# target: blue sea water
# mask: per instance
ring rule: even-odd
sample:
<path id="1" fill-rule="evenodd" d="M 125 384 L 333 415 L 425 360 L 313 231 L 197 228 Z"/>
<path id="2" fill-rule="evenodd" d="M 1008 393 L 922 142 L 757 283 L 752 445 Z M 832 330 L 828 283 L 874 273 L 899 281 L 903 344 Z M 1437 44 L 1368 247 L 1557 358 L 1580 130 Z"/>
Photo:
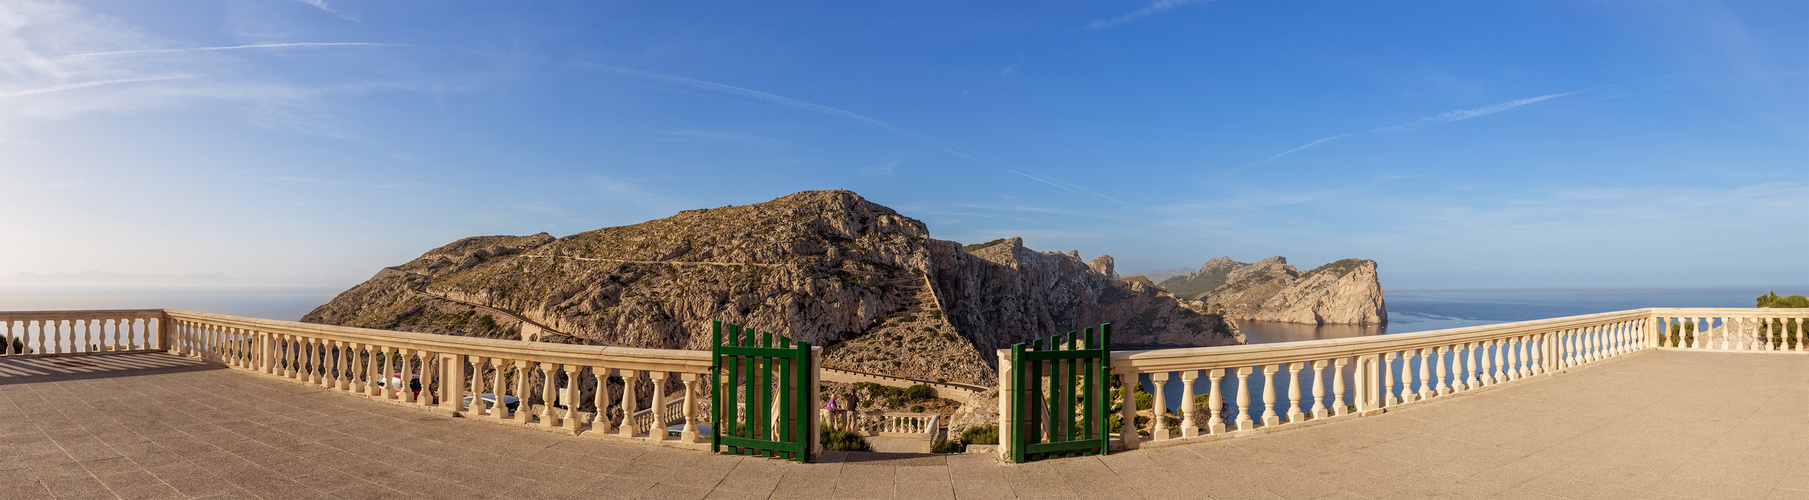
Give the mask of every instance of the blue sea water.
<path id="1" fill-rule="evenodd" d="M 0 287 L 0 311 L 123 309 L 141 309 L 168 308 L 269 319 L 295 321 L 344 290 L 339 287 L 294 287 L 272 288 L 225 287 Z"/>

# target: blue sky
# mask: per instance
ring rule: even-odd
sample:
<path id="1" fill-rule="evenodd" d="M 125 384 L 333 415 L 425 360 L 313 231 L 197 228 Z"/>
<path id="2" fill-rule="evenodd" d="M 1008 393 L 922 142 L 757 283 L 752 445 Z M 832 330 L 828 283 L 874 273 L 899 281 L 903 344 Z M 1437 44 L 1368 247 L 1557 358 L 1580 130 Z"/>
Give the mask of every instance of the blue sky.
<path id="1" fill-rule="evenodd" d="M 927 223 L 934 237 L 969 242 L 1021 235 L 1035 249 L 1114 255 L 1122 271 L 1196 265 L 1219 255 L 1249 261 L 1279 254 L 1304 267 L 1348 257 L 1376 259 L 1390 288 L 1809 284 L 1809 2 L 1616 2 L 356 2 L 335 0 L 62 2 L 12 0 L 0 5 L 0 275 L 98 270 L 126 273 L 306 276 L 348 284 L 459 237 L 484 234 L 570 233 L 664 217 L 683 209 L 759 202 L 806 189 L 849 189 Z"/>

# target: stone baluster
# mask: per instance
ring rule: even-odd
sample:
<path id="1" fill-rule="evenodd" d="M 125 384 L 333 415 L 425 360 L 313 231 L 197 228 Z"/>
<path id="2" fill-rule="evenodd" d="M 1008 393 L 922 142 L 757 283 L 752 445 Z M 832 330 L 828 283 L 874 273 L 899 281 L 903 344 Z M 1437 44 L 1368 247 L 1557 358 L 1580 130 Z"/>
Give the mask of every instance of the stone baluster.
<path id="1" fill-rule="evenodd" d="M 1310 409 L 1313 420 L 1327 418 L 1329 414 L 1325 401 L 1326 390 L 1325 385 L 1326 370 L 1329 362 L 1325 360 L 1312 360 L 1312 389 L 1313 403 Z"/>
<path id="2" fill-rule="evenodd" d="M 1272 363 L 1263 365 L 1264 381 L 1263 408 L 1262 420 L 1264 427 L 1278 425 L 1280 422 L 1280 417 L 1276 410 L 1276 391 L 1274 374 L 1279 371 L 1278 365 Z"/>
<path id="3" fill-rule="evenodd" d="M 650 440 L 663 441 L 668 437 L 665 427 L 669 417 L 665 400 L 665 381 L 669 372 L 659 371 L 649 371 L 648 376 L 654 387 L 652 413 L 648 431 Z M 769 425 L 769 430 L 774 438 L 779 438 L 783 431 L 776 425 Z M 781 401 L 784 395 L 775 393 L 774 400 L 776 404 Z M 774 411 L 767 417 L 776 421 L 779 412 Z"/>
<path id="4" fill-rule="evenodd" d="M 1439 346 L 1433 349 L 1437 360 L 1436 367 L 1436 382 L 1435 393 L 1439 396 L 1449 395 L 1453 392 L 1448 382 L 1450 371 L 1448 367 L 1450 363 L 1448 357 L 1451 351 L 1448 346 Z"/>
<path id="5" fill-rule="evenodd" d="M 635 386 L 639 378 L 639 370 L 621 369 L 619 372 L 624 382 L 624 392 L 621 403 L 623 422 L 619 429 L 619 435 L 626 437 L 633 437 L 638 431 L 637 426 L 630 423 L 631 416 L 638 411 L 638 405 L 635 396 Z M 746 406 L 751 407 L 756 406 L 751 403 Z"/>
<path id="6" fill-rule="evenodd" d="M 1758 328 L 1758 319 L 1754 318 L 1741 318 L 1742 331 L 1747 341 L 1747 350 L 1763 350 L 1759 345 L 1760 342 Z"/>
<path id="7" fill-rule="evenodd" d="M 1384 399 L 1383 403 L 1384 407 L 1389 407 L 1397 405 L 1401 402 L 1396 396 L 1395 383 L 1395 370 L 1394 365 L 1397 358 L 1397 351 L 1390 350 L 1384 353 L 1383 367 L 1382 371 L 1384 379 L 1383 384 Z M 1403 380 L 1407 377 L 1403 376 Z"/>
<path id="8" fill-rule="evenodd" d="M 0 356 L 18 354 L 13 352 L 12 320 L 0 320 Z"/>
<path id="9" fill-rule="evenodd" d="M 1420 382 L 1419 389 L 1418 400 L 1425 400 L 1430 399 L 1436 395 L 1432 366 L 1434 361 L 1432 358 L 1434 349 L 1430 348 L 1417 349 L 1420 360 L 1419 380 Z"/>
<path id="10" fill-rule="evenodd" d="M 684 426 L 681 432 L 680 441 L 687 443 L 700 442 L 700 433 L 697 424 L 699 418 L 698 411 L 698 398 L 700 390 L 699 384 L 703 374 L 695 373 L 681 373 L 680 377 L 685 386 L 683 410 Z"/>
<path id="11" fill-rule="evenodd" d="M 1149 374 L 1154 388 L 1151 422 L 1151 436 L 1153 440 L 1160 441 L 1169 439 L 1168 426 L 1165 418 L 1167 411 L 1165 393 L 1165 385 L 1169 377 L 1169 372 L 1155 372 Z"/>
<path id="12" fill-rule="evenodd" d="M 399 396 L 396 385 L 392 377 L 394 363 L 399 349 L 391 346 L 381 346 L 379 351 L 372 353 L 380 358 L 375 360 L 376 378 L 382 385 L 380 397 L 385 400 L 397 400 Z"/>
<path id="13" fill-rule="evenodd" d="M 1603 354 L 1604 350 L 1604 329 L 1600 326 L 1588 327 L 1587 344 L 1588 362 L 1594 362 L 1599 361 L 1604 358 Z"/>
<path id="14" fill-rule="evenodd" d="M 605 435 L 612 431 L 612 423 L 608 415 L 607 409 L 610 398 L 607 383 L 610 370 L 602 366 L 594 366 L 590 369 L 597 384 L 594 400 L 595 412 L 590 431 Z M 722 423 L 718 422 L 713 432 L 723 428 Z M 725 402 L 725 403 L 733 406 L 734 402 Z"/>
<path id="15" fill-rule="evenodd" d="M 472 373 L 469 379 L 471 403 L 465 406 L 465 415 L 472 417 L 483 416 L 486 412 L 486 404 L 483 399 L 485 379 L 485 368 L 489 362 L 488 358 L 482 356 L 472 355 L 467 357 Z M 461 399 L 458 404 L 465 404 Z"/>
<path id="16" fill-rule="evenodd" d="M 1289 397 L 1290 406 L 1286 415 L 1288 423 L 1297 423 L 1304 420 L 1305 414 L 1302 410 L 1301 404 L 1302 394 L 1299 374 L 1305 366 L 1305 362 L 1293 362 L 1288 364 Z"/>
<path id="17" fill-rule="evenodd" d="M 1222 414 L 1223 404 L 1220 381 L 1223 377 L 1223 369 L 1214 368 L 1207 370 L 1208 381 L 1209 385 L 1208 408 L 1210 413 L 1207 427 L 1210 434 L 1222 434 L 1226 431 L 1224 418 Z"/>
<path id="18" fill-rule="evenodd" d="M 333 363 L 337 368 L 332 372 L 328 385 L 331 389 L 349 391 L 353 376 L 350 369 L 350 342 L 337 340 L 327 342 L 331 347 L 329 351 L 333 359 Z"/>
<path id="19" fill-rule="evenodd" d="M 1198 435 L 1199 427 L 1195 416 L 1198 411 L 1195 394 L 1195 383 L 1199 374 L 1199 370 L 1185 370 L 1179 374 L 1183 385 L 1183 398 L 1181 403 L 1182 415 L 1182 437 L 1194 437 Z"/>
<path id="20" fill-rule="evenodd" d="M 1528 365 L 1528 372 L 1529 376 L 1535 376 L 1545 373 L 1544 358 L 1545 358 L 1544 349 L 1546 343 L 1545 336 L 1536 334 L 1527 337 L 1527 351 L 1529 356 Z"/>
<path id="21" fill-rule="evenodd" d="M 490 358 L 490 362 L 493 376 L 491 384 L 494 398 L 491 407 L 490 416 L 499 420 L 510 418 L 511 413 L 507 406 L 506 393 L 510 390 L 507 384 L 508 370 L 511 364 L 508 360 L 500 358 Z M 522 407 L 526 404 L 526 400 L 518 400 L 518 410 L 526 410 Z M 516 376 L 520 376 L 519 372 Z"/>
<path id="22" fill-rule="evenodd" d="M 1517 380 L 1522 378 L 1520 351 L 1521 347 L 1520 338 L 1515 337 L 1503 339 L 1505 350 L 1506 363 L 1505 365 L 1504 376 L 1506 380 Z"/>
<path id="23" fill-rule="evenodd" d="M 519 400 L 519 407 L 515 415 L 516 422 L 523 424 L 529 423 L 534 416 L 529 404 L 531 394 L 530 385 L 532 372 L 530 362 L 525 360 L 519 360 L 514 363 L 515 371 L 513 378 L 514 382 L 514 394 Z"/>
<path id="24" fill-rule="evenodd" d="M 1334 398 L 1334 406 L 1332 410 L 1334 415 L 1341 416 L 1348 413 L 1351 402 L 1346 400 L 1345 393 L 1344 367 L 1348 364 L 1349 358 L 1345 357 L 1341 357 L 1333 359 L 1333 379 L 1332 390 Z"/>
<path id="25" fill-rule="evenodd" d="M 1490 359 L 1490 368 L 1491 384 L 1510 382 L 1513 378 L 1514 367 L 1510 358 L 1512 353 L 1511 338 L 1501 338 L 1489 341 L 1491 354 Z"/>
<path id="26" fill-rule="evenodd" d="M 1235 421 L 1238 431 L 1250 430 L 1254 428 L 1252 418 L 1254 414 L 1250 405 L 1249 389 L 1247 383 L 1248 378 L 1253 372 L 1252 367 L 1238 367 L 1236 373 L 1238 379 L 1237 394 L 1238 415 Z M 1135 406 L 1127 401 L 1126 406 L 1130 407 Z"/>
<path id="27" fill-rule="evenodd" d="M 414 349 L 396 348 L 396 354 L 399 371 L 394 382 L 397 400 L 404 403 L 416 403 L 417 396 L 411 387 L 415 380 L 416 371 L 414 367 L 415 358 L 418 351 Z"/>
<path id="28" fill-rule="evenodd" d="M 1481 383 L 1479 379 L 1479 370 L 1480 365 L 1478 343 L 1471 342 L 1463 344 L 1465 359 L 1465 363 L 1460 364 L 1460 367 L 1464 367 L 1464 371 L 1462 384 L 1465 390 L 1474 390 L 1481 387 Z"/>
<path id="29" fill-rule="evenodd" d="M 560 400 L 557 393 L 557 381 L 560 365 L 556 363 L 539 363 L 542 379 L 542 385 L 541 398 L 544 403 L 539 422 L 544 427 L 562 427 L 560 415 L 554 404 Z"/>

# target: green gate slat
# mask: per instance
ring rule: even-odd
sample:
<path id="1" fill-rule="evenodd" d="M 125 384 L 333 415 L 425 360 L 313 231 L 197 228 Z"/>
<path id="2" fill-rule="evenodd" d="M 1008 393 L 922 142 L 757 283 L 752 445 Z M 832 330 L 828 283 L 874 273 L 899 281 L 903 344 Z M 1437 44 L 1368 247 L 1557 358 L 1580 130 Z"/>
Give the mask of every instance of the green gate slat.
<path id="1" fill-rule="evenodd" d="M 716 429 L 712 437 L 712 451 L 771 457 L 776 456 L 803 461 L 808 459 L 812 403 L 809 399 L 808 385 L 811 378 L 810 347 L 808 343 L 780 335 L 775 348 L 773 333 L 744 328 L 715 321 L 711 324 L 713 345 L 712 403 Z M 723 326 L 727 326 L 728 338 L 722 338 Z M 773 387 L 775 375 L 779 379 L 777 388 Z"/>
<path id="2" fill-rule="evenodd" d="M 1104 423 L 1105 411 L 1109 407 L 1110 323 L 1096 327 L 1012 344 L 1010 364 L 1014 374 L 1009 381 L 1013 389 L 1007 410 L 1010 414 L 1012 443 L 1011 458 L 1016 463 L 1047 458 L 1108 453 L 1110 431 Z"/>

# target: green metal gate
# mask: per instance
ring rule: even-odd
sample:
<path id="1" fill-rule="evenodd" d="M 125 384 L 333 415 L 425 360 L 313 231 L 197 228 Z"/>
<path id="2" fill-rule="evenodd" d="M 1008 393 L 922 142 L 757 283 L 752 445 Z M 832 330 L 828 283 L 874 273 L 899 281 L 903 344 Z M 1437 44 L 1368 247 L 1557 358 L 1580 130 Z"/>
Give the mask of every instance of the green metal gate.
<path id="1" fill-rule="evenodd" d="M 1109 443 L 1105 414 L 1108 408 L 1111 349 L 1111 324 L 1107 323 L 1095 328 L 1014 344 L 1011 348 L 1011 398 L 1009 409 L 1011 461 L 1020 463 L 1047 458 L 1107 454 Z"/>
<path id="2" fill-rule="evenodd" d="M 714 321 L 712 325 L 713 344 L 712 407 L 714 419 L 711 444 L 712 452 L 720 452 L 726 447 L 733 453 L 807 461 L 812 436 L 816 431 L 813 418 L 811 350 L 808 343 L 765 332 L 756 335 L 754 330 Z"/>

